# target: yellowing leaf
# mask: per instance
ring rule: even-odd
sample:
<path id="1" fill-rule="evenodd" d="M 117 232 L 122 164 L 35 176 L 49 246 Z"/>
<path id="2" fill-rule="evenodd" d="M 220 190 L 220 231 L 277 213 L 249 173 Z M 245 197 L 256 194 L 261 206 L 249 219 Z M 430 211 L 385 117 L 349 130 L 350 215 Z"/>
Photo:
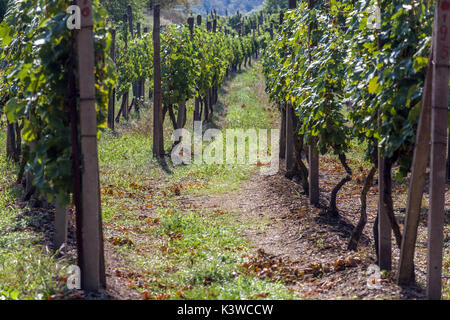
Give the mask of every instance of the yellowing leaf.
<path id="1" fill-rule="evenodd" d="M 369 81 L 368 90 L 370 94 L 376 93 L 379 87 L 378 81 L 378 77 L 374 77 Z"/>

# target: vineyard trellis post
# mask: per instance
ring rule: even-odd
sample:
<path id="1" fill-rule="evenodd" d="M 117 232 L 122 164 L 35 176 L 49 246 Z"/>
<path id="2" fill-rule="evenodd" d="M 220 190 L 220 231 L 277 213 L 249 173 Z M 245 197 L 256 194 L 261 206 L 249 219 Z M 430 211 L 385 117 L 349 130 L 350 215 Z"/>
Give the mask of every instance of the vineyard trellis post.
<path id="1" fill-rule="evenodd" d="M 145 80 L 141 78 L 141 79 L 138 80 L 137 85 L 137 94 L 139 101 L 140 102 L 136 104 L 136 111 L 139 112 L 140 107 L 144 100 L 144 94 Z M 137 38 L 140 38 L 141 36 L 141 23 L 138 22 L 136 26 L 136 30 Z"/>
<path id="2" fill-rule="evenodd" d="M 379 266 L 381 270 L 391 270 L 392 260 L 392 248 L 391 239 L 392 235 L 391 226 L 387 212 L 385 204 L 385 175 L 388 173 L 385 173 L 385 160 L 382 156 L 379 147 L 378 154 L 378 191 L 379 195 L 378 200 L 378 213 L 376 225 L 378 232 L 378 260 Z M 381 125 L 381 112 L 379 112 L 379 125 Z"/>
<path id="3" fill-rule="evenodd" d="M 99 183 L 98 153 L 97 146 L 96 98 L 94 69 L 95 63 L 92 10 L 92 4 L 89 0 L 84 2 L 78 1 L 82 11 L 81 20 L 81 29 L 75 32 L 78 63 L 78 73 L 79 103 L 81 139 L 82 168 L 81 179 L 81 208 L 81 212 L 76 212 L 81 215 L 81 242 L 77 245 L 82 247 L 82 255 L 80 263 L 82 288 L 87 291 L 97 291 L 106 287 L 105 266 L 104 262 L 103 237 Z"/>
<path id="4" fill-rule="evenodd" d="M 162 109 L 162 95 L 161 72 L 160 42 L 160 4 L 155 2 L 153 9 L 153 15 L 154 19 L 153 24 L 153 35 L 154 57 L 153 66 L 154 64 L 154 92 L 153 97 L 154 101 L 153 120 L 154 124 L 153 139 L 153 156 L 157 158 L 164 158 L 163 124 Z"/>
<path id="5" fill-rule="evenodd" d="M 188 26 L 190 33 L 190 39 L 193 40 L 194 32 L 194 19 L 193 17 L 189 17 L 187 20 Z"/>
<path id="6" fill-rule="evenodd" d="M 285 153 L 286 171 L 288 172 L 292 170 L 294 166 L 294 139 L 293 120 L 292 116 L 293 112 L 291 104 L 287 103 L 284 108 L 285 112 L 286 132 L 286 144 Z"/>
<path id="7" fill-rule="evenodd" d="M 295 115 L 292 105 L 290 103 L 286 103 L 282 109 L 286 112 L 282 116 L 282 121 L 280 122 L 285 124 L 285 155 L 286 171 L 289 172 L 293 169 L 294 165 L 294 137 L 295 133 L 293 128 L 294 124 L 293 116 Z M 288 0 L 288 9 L 295 9 L 296 5 L 296 1 Z M 284 12 L 280 12 L 279 22 L 281 27 L 283 23 Z"/>
<path id="8" fill-rule="evenodd" d="M 128 102 L 129 94 L 128 89 L 122 96 L 122 100 L 120 109 L 118 114 L 116 117 L 115 122 L 119 122 L 121 113 L 126 120 L 128 119 Z M 127 27 L 128 19 L 128 15 L 124 13 L 123 17 L 124 35 L 124 51 L 126 52 L 128 48 L 128 39 L 127 32 L 128 28 Z"/>
<path id="9" fill-rule="evenodd" d="M 127 8 L 128 21 L 129 27 L 129 31 L 132 39 L 134 39 L 133 22 L 132 9 L 131 5 L 128 5 Z"/>
<path id="10" fill-rule="evenodd" d="M 297 6 L 297 0 L 288 0 L 288 8 L 291 9 L 295 9 Z"/>
<path id="11" fill-rule="evenodd" d="M 211 114 L 210 112 L 212 107 L 211 104 L 211 88 L 208 88 L 206 94 L 206 95 L 204 98 L 204 120 L 207 121 L 211 119 Z M 211 32 L 212 30 L 212 25 L 211 21 L 207 21 L 206 26 L 207 32 Z"/>
<path id="12" fill-rule="evenodd" d="M 139 95 L 139 82 L 137 79 L 136 81 L 132 83 L 132 85 L 133 99 L 130 108 L 131 111 L 131 109 L 134 101 L 135 108 L 138 113 L 139 111 L 138 103 Z M 134 28 L 133 15 L 131 4 L 127 6 L 127 11 L 129 28 L 130 36 L 131 34 L 131 39 L 134 40 L 135 38 Z"/>
<path id="13" fill-rule="evenodd" d="M 430 202 L 428 218 L 427 295 L 428 299 L 441 299 L 442 277 L 443 231 L 444 221 L 445 203 L 446 163 L 446 158 L 448 107 L 448 99 L 449 61 L 450 39 L 449 33 L 450 25 L 450 6 L 447 0 L 436 1 L 433 37 L 433 68 L 431 98 L 432 102 L 431 117 L 431 149 L 430 172 Z"/>
<path id="14" fill-rule="evenodd" d="M 194 124 L 193 125 L 195 129 L 195 122 L 197 121 L 201 121 L 201 110 L 200 112 L 201 105 L 200 107 L 201 102 L 201 98 L 198 96 L 197 95 L 194 99 L 194 109 L 193 120 Z M 197 26 L 200 27 L 202 23 L 202 17 L 201 15 L 197 15 Z M 193 32 L 193 28 L 192 27 L 192 32 Z M 193 37 L 193 33 L 192 34 Z"/>
<path id="15" fill-rule="evenodd" d="M 21 150 L 21 143 L 20 128 L 18 123 L 9 123 L 7 120 L 7 134 L 6 153 L 7 157 L 11 159 L 15 162 L 19 162 L 20 158 Z"/>
<path id="16" fill-rule="evenodd" d="M 111 92 L 108 107 L 108 127 L 112 130 L 114 130 L 114 125 L 115 107 L 116 89 L 114 86 L 111 90 Z M 115 47 L 116 33 L 116 29 L 112 29 L 111 32 L 112 39 L 110 53 L 112 61 L 115 62 Z"/>
<path id="17" fill-rule="evenodd" d="M 319 203 L 319 196 L 320 192 L 319 187 L 319 153 L 316 146 L 317 144 L 317 139 L 313 138 L 309 146 L 309 151 L 308 149 L 309 157 L 309 172 L 308 176 L 309 180 L 309 196 L 310 204 L 317 206 Z M 311 35 L 315 25 L 311 22 L 308 28 L 309 40 L 308 38 L 309 46 L 309 59 L 312 63 L 311 49 L 315 44 L 311 43 L 312 39 Z M 315 0 L 308 0 L 308 9 L 313 11 L 315 4 Z"/>
<path id="18" fill-rule="evenodd" d="M 310 204 L 317 206 L 319 203 L 319 153 L 317 149 L 317 139 L 314 137 L 311 143 L 308 148 L 309 158 L 309 176 L 308 174 L 309 182 L 309 196 Z"/>
<path id="19" fill-rule="evenodd" d="M 378 236 L 375 242 L 378 258 L 378 265 L 381 270 L 391 270 L 392 264 L 392 239 L 391 223 L 388 216 L 386 204 L 386 191 L 391 192 L 385 188 L 387 188 L 386 181 L 386 175 L 390 175 L 390 172 L 385 172 L 386 168 L 386 160 L 382 155 L 381 150 L 378 146 L 378 195 L 379 193 L 378 202 L 378 214 L 375 222 L 375 226 Z M 381 45 L 379 35 L 380 30 L 376 29 L 375 32 L 375 37 L 378 50 L 381 50 Z M 381 112 L 381 108 L 378 112 L 378 125 L 381 126 L 382 121 Z"/>
<path id="20" fill-rule="evenodd" d="M 279 143 L 280 147 L 279 156 L 280 159 L 285 159 L 286 151 L 286 133 L 287 129 L 286 128 L 286 111 L 283 105 L 279 104 L 279 108 L 281 115 L 280 137 Z"/>
<path id="21" fill-rule="evenodd" d="M 128 111 L 129 99 L 129 91 L 127 90 L 128 91 L 124 94 L 122 102 L 123 106 L 123 116 L 127 121 L 128 119 L 128 115 L 129 115 Z M 128 49 L 128 28 L 129 27 L 125 26 L 124 43 L 124 50 L 127 51 Z M 129 19 L 129 15 L 125 13 L 124 18 L 124 23 L 127 24 Z"/>
<path id="22" fill-rule="evenodd" d="M 149 101 L 151 101 L 153 96 L 153 93 L 151 85 L 150 84 L 148 90 L 149 88 L 148 97 Z M 149 30 L 149 29 L 150 28 L 146 27 L 145 26 L 143 30 L 144 34 L 148 34 Z M 145 79 L 142 81 L 144 82 L 144 86 L 143 91 L 145 90 Z M 145 95 L 144 92 L 142 93 L 143 97 Z"/>
<path id="23" fill-rule="evenodd" d="M 216 84 L 212 89 L 212 109 L 214 105 L 215 106 L 218 100 L 218 84 Z M 216 18 L 213 21 L 213 33 L 217 33 L 217 16 L 215 13 Z"/>
<path id="24" fill-rule="evenodd" d="M 61 245 L 67 241 L 67 235 L 68 221 L 67 208 L 64 206 L 60 205 L 58 199 L 55 203 L 55 210 L 54 231 L 55 229 L 54 238 L 54 246 L 55 250 L 58 250 L 61 246 Z"/>

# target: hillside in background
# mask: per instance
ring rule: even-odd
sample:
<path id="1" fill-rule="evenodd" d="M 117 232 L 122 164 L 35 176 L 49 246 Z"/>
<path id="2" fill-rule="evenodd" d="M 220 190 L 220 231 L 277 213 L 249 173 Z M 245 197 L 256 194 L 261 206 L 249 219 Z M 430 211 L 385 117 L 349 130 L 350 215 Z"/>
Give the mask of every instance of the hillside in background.
<path id="1" fill-rule="evenodd" d="M 200 13 L 204 13 L 209 12 L 214 9 L 216 10 L 218 14 L 222 15 L 226 15 L 226 10 L 228 10 L 228 14 L 234 14 L 238 9 L 241 13 L 245 13 L 251 11 L 256 8 L 263 4 L 264 0 L 199 0 L 200 5 L 193 7 L 194 12 Z"/>

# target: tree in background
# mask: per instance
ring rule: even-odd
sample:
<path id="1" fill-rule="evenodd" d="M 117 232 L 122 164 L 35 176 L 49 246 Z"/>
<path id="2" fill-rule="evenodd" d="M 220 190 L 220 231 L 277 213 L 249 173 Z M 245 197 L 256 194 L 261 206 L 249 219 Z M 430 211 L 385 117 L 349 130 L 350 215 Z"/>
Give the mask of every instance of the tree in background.
<path id="1" fill-rule="evenodd" d="M 131 5 L 133 13 L 134 19 L 135 21 L 139 21 L 142 17 L 142 12 L 144 8 L 148 2 L 148 0 L 100 0 L 100 2 L 103 6 L 108 12 L 110 20 L 111 20 L 115 23 L 119 23 L 119 22 L 123 21 L 124 14 L 126 14 L 128 5 Z"/>
<path id="2" fill-rule="evenodd" d="M 265 0 L 264 5 L 264 11 L 270 14 L 276 13 L 283 9 L 287 9 L 288 5 L 288 1 L 284 0 Z"/>
<path id="3" fill-rule="evenodd" d="M 152 9 L 154 3 L 159 3 L 162 8 L 172 8 L 178 6 L 185 10 L 189 9 L 191 5 L 196 5 L 199 3 L 198 0 L 100 0 L 101 3 L 108 12 L 110 18 L 113 22 L 118 23 L 123 20 L 123 16 L 127 11 L 127 6 L 131 5 L 134 18 L 134 21 L 137 22 L 141 20 L 143 15 L 142 13 L 145 8 Z M 7 0 L 0 0 L 1 1 L 9 1 Z"/>

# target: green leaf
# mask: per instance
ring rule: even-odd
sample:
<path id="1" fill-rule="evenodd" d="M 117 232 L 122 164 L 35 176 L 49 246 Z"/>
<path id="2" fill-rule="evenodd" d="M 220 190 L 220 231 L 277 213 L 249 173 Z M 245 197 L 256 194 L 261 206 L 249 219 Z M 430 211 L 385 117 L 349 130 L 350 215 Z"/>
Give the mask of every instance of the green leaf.
<path id="1" fill-rule="evenodd" d="M 12 291 L 9 294 L 10 298 L 13 300 L 17 300 L 17 297 L 18 299 L 20 293 L 16 290 Z"/>
<path id="2" fill-rule="evenodd" d="M 13 97 L 6 103 L 5 107 L 5 111 L 8 121 L 11 123 L 17 122 L 17 121 L 22 114 L 25 109 L 26 103 L 25 101 L 19 101 L 17 97 Z"/>
<path id="3" fill-rule="evenodd" d="M 368 92 L 371 94 L 377 93 L 378 90 L 380 86 L 379 86 L 378 82 L 378 78 L 377 76 L 373 78 L 369 81 L 368 90 Z"/>

